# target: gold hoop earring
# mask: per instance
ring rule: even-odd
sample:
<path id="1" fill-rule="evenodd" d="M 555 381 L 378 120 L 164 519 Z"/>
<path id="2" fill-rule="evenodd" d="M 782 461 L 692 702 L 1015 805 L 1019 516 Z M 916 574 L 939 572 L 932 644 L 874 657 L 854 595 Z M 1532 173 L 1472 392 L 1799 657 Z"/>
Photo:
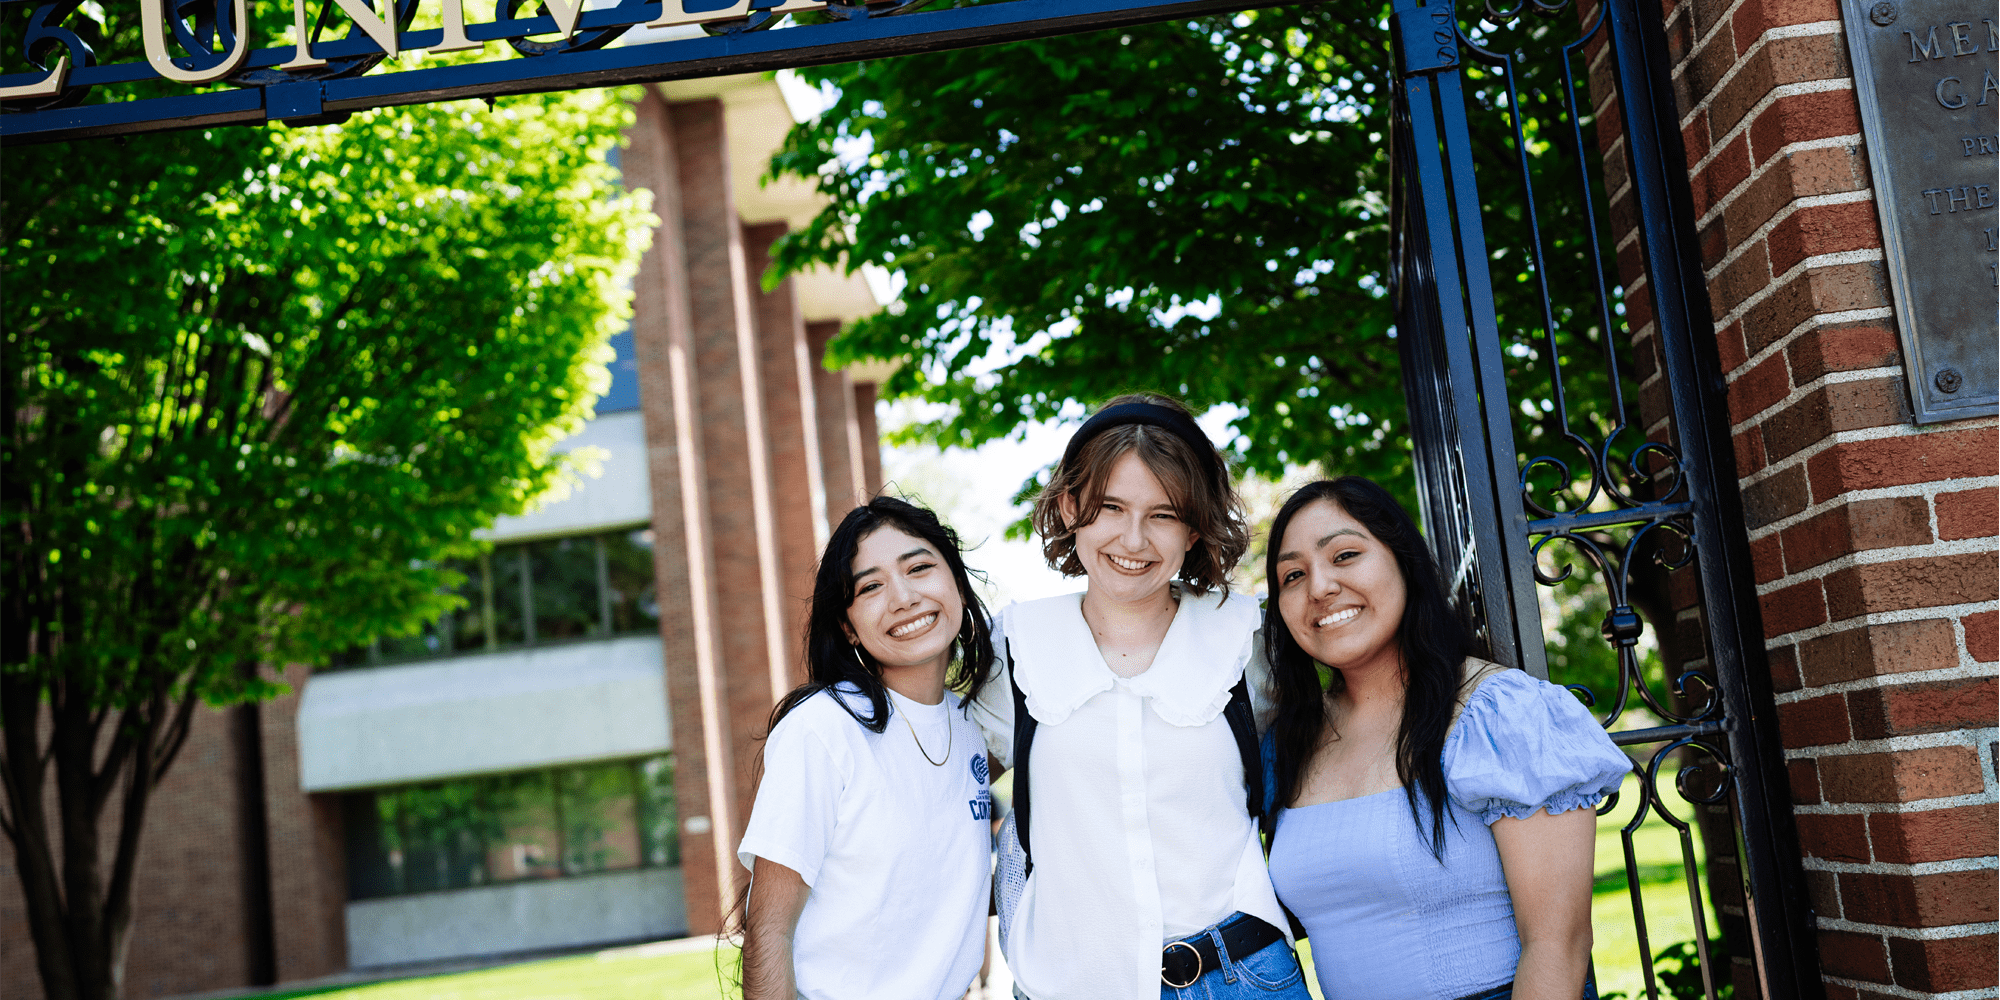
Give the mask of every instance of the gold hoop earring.
<path id="1" fill-rule="evenodd" d="M 863 669 L 864 673 L 868 671 L 868 667 L 866 661 L 862 658 L 860 643 L 850 645 L 858 665 Z"/>

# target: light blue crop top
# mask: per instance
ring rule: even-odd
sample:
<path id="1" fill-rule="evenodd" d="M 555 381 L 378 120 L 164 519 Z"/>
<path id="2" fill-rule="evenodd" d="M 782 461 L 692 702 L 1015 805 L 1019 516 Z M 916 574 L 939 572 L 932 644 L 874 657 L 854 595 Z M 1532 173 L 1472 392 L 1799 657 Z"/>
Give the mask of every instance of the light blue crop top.
<path id="1" fill-rule="evenodd" d="M 1523 818 L 1542 808 L 1553 814 L 1593 805 L 1618 787 L 1631 764 L 1572 693 L 1517 669 L 1491 676 L 1475 691 L 1444 746 L 1443 764 L 1449 795 L 1443 863 L 1434 857 L 1414 822 L 1403 789 L 1281 811 L 1269 868 L 1278 896 L 1307 929 L 1320 989 L 1327 1000 L 1452 1000 L 1511 982 L 1520 952 L 1511 903 L 1490 824 L 1503 817 Z"/>

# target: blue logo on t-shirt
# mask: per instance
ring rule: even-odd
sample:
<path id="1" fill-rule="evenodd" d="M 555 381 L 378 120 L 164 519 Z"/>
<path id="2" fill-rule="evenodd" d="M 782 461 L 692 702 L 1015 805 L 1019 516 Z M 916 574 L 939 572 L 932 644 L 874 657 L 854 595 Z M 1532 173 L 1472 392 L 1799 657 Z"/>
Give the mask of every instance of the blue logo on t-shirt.
<path id="1" fill-rule="evenodd" d="M 981 787 L 976 797 L 968 802 L 973 820 L 989 820 L 992 814 L 992 800 L 990 792 L 985 788 L 989 772 L 987 761 L 983 754 L 973 754 L 970 764 L 973 775 Z"/>

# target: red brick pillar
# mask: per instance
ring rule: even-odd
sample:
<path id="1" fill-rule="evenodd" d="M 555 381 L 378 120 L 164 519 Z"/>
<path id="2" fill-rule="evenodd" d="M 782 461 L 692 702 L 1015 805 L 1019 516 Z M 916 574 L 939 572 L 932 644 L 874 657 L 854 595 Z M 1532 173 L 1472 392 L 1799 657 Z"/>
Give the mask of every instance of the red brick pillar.
<path id="1" fill-rule="evenodd" d="M 1792 778 L 1797 824 L 1818 920 L 1822 968 L 1829 997 L 1985 995 L 1995 986 L 1996 675 L 1996 420 L 1987 417 L 1917 427 L 1911 420 L 1858 109 L 1837 0 L 1678 0 L 1667 13 L 1676 89 L 1721 357 L 1781 729 Z"/>
<path id="2" fill-rule="evenodd" d="M 688 134 L 677 114 L 656 93 L 648 93 L 638 106 L 621 167 L 629 187 L 651 189 L 661 223 L 635 277 L 632 327 L 646 437 L 653 512 L 655 568 L 670 716 L 674 738 L 676 803 L 690 933 L 700 935 L 718 932 L 736 891 L 734 850 L 739 813 L 723 645 L 715 533 L 709 498 L 703 394 L 728 391 L 698 368 L 692 294 L 679 146 L 703 137 Z"/>
<path id="3" fill-rule="evenodd" d="M 810 350 L 793 280 L 788 277 L 766 292 L 755 286 L 754 307 L 774 502 L 772 515 L 777 541 L 782 604 L 780 610 L 783 658 L 775 658 L 770 687 L 777 697 L 805 680 L 803 637 L 818 557 L 827 536 L 825 487 L 816 383 L 817 353 Z M 744 227 L 748 280 L 758 283 L 770 265 L 770 248 L 788 229 L 783 222 Z"/>
<path id="4" fill-rule="evenodd" d="M 273 901 L 271 930 L 278 982 L 290 982 L 327 976 L 346 969 L 345 906 L 347 899 L 345 850 L 338 794 L 308 795 L 301 790 L 298 744 L 298 704 L 312 670 L 295 664 L 281 674 L 290 691 L 260 706 L 270 892 Z"/>
<path id="5" fill-rule="evenodd" d="M 880 447 L 876 413 L 877 385 L 873 382 L 861 382 L 854 385 L 859 460 L 861 464 L 863 493 L 870 497 L 884 489 L 881 466 Z"/>
<path id="6" fill-rule="evenodd" d="M 860 459 L 861 441 L 854 386 L 846 371 L 829 371 L 823 366 L 826 345 L 840 331 L 838 321 L 820 321 L 805 325 L 819 412 L 819 433 L 827 524 L 831 529 L 869 495 L 863 481 L 864 473 Z"/>

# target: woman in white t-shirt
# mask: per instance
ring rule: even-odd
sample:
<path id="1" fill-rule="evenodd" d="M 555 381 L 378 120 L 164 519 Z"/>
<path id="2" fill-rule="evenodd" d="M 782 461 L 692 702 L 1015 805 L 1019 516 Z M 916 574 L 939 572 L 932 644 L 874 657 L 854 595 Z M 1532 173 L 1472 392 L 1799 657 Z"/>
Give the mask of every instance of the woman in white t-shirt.
<path id="1" fill-rule="evenodd" d="M 743 978 L 745 1000 L 958 1000 L 982 967 L 990 892 L 990 802 L 987 761 L 979 729 L 965 715 L 994 661 L 985 615 L 962 559 L 957 535 L 931 512 L 893 497 L 878 497 L 849 514 L 831 536 L 817 574 L 805 640 L 810 681 L 789 693 L 773 711 L 758 791 L 738 857 L 753 873 L 744 921 Z"/>
<path id="2" fill-rule="evenodd" d="M 1115 398 L 1080 428 L 1034 508 L 1033 520 L 1051 567 L 1088 580 L 1085 592 L 1009 606 L 995 620 L 1004 659 L 972 706 L 998 763 L 1016 768 L 1014 830 L 1002 829 L 1002 949 L 1020 996 L 1033 1000 L 1128 1000 L 1308 996 L 1267 871 L 1249 795 L 1259 780 L 1254 722 L 1269 716 L 1268 675 L 1255 655 L 1259 612 L 1254 598 L 1228 594 L 1227 576 L 1248 547 L 1248 532 L 1225 463 L 1182 405 L 1164 396 L 1138 395 Z M 1016 732 L 1017 707 L 1033 719 L 1031 743 Z M 1007 839 L 1017 831 L 1027 865 Z M 1021 742 L 1028 742 L 1027 761 L 1015 760 Z"/>

